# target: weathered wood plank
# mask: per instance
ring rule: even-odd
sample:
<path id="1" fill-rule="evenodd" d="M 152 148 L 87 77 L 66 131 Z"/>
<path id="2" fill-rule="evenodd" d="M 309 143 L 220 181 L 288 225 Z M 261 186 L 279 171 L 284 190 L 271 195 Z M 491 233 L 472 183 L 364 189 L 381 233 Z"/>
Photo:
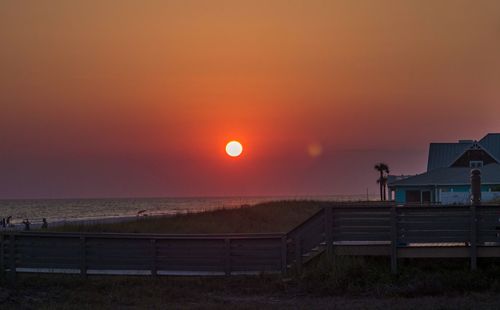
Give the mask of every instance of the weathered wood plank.
<path id="1" fill-rule="evenodd" d="M 232 272 L 237 271 L 235 272 L 242 271 L 254 271 L 263 272 L 263 273 L 272 271 L 279 272 L 281 267 L 279 264 L 264 264 L 262 265 L 243 265 L 235 266 L 232 271 Z"/>
<path id="2" fill-rule="evenodd" d="M 236 253 L 232 251 L 231 253 L 231 257 L 253 257 L 272 258 L 280 258 L 281 256 L 281 251 L 282 250 L 278 249 L 276 251 L 262 252 L 250 252 L 252 251 L 245 252 L 238 252 Z"/>
<path id="3" fill-rule="evenodd" d="M 286 275 L 287 271 L 287 254 L 288 256 L 287 249 L 287 238 L 284 234 L 281 239 L 281 272 L 282 276 Z"/>
<path id="4" fill-rule="evenodd" d="M 413 222 L 410 223 L 406 222 L 398 222 L 398 229 L 401 230 L 464 230 L 469 231 L 470 227 L 470 221 L 462 223 L 444 222 L 423 222 L 419 223 Z"/>
<path id="5" fill-rule="evenodd" d="M 397 250 L 398 242 L 398 216 L 397 211 L 395 207 L 392 207 L 391 210 L 391 272 L 394 274 L 398 273 L 397 272 L 397 264 L 398 254 Z"/>
<path id="6" fill-rule="evenodd" d="M 374 226 L 337 226 L 339 227 L 334 227 L 333 231 L 334 235 L 336 233 L 361 232 L 365 232 L 370 233 L 375 232 L 373 233 L 379 232 L 383 233 L 390 232 L 391 227 L 389 226 L 378 226 L 380 227 Z"/>
<path id="7" fill-rule="evenodd" d="M 1 234 L 0 237 L 0 273 L 4 274 L 3 273 L 5 270 L 5 252 L 6 243 L 5 241 L 6 239 L 4 234 Z"/>
<path id="8" fill-rule="evenodd" d="M 32 261 L 34 262 L 25 262 L 17 266 L 17 269 L 22 268 L 39 268 L 60 269 L 79 269 L 79 264 L 75 264 L 62 262 L 55 264 L 56 263 L 44 262 L 38 262 Z"/>
<path id="9" fill-rule="evenodd" d="M 224 275 L 225 273 L 225 269 L 223 264 L 213 265 L 205 265 L 201 264 L 193 265 L 184 265 L 180 264 L 176 265 L 172 264 L 166 264 L 158 263 L 158 274 L 160 274 L 159 270 L 166 270 L 187 271 L 218 271 L 223 272 Z"/>
<path id="10" fill-rule="evenodd" d="M 138 265 L 132 264 L 88 264 L 87 266 L 87 270 L 91 269 L 94 270 L 145 270 L 150 271 L 150 266 L 149 266 L 145 264 L 136 264 Z"/>
<path id="11" fill-rule="evenodd" d="M 419 237 L 399 237 L 399 242 L 404 243 L 442 243 L 457 242 L 466 243 L 464 242 L 469 242 L 469 237 L 458 238 L 456 237 L 429 237 L 425 238 Z"/>
<path id="12" fill-rule="evenodd" d="M 58 232 L 54 232 L 32 231 L 28 232 L 24 231 L 12 231 L 7 234 L 12 234 L 25 237 L 27 236 L 44 238 L 49 237 L 55 237 L 63 239 L 66 238 L 78 238 L 83 235 L 87 238 L 108 239 L 119 239 L 123 240 L 128 239 L 149 239 L 154 238 L 158 240 L 160 239 L 173 240 L 212 240 L 219 239 L 224 240 L 225 238 L 238 239 L 271 239 L 280 238 L 283 233 L 245 233 L 223 234 L 156 234 L 134 233 L 80 233 Z"/>
<path id="13" fill-rule="evenodd" d="M 344 221 L 377 221 L 381 223 L 386 223 L 388 220 L 390 215 L 389 213 L 385 214 L 354 214 L 356 213 L 350 214 L 338 214 L 334 212 L 333 217 L 334 215 L 335 221 L 333 222 L 338 223 Z"/>
<path id="14" fill-rule="evenodd" d="M 230 261 L 235 262 L 252 261 L 250 262 L 270 261 L 278 263 L 281 261 L 281 257 L 280 255 L 278 256 L 269 257 L 255 256 L 230 256 L 229 259 Z"/>
<path id="15" fill-rule="evenodd" d="M 79 262 L 79 257 L 71 258 L 63 257 L 62 259 L 61 257 L 41 256 L 33 257 L 35 256 L 19 256 L 16 260 L 17 265 L 21 265 L 27 262 L 42 262 L 57 263 L 62 262 L 75 263 L 75 264 Z"/>
<path id="16" fill-rule="evenodd" d="M 16 279 L 16 235 L 12 233 L 9 237 L 9 265 L 10 271 L 8 277 L 11 284 L 15 283 Z"/>
<path id="17" fill-rule="evenodd" d="M 390 245 L 335 245 L 334 248 L 334 254 L 341 256 L 390 256 L 391 252 L 391 248 Z"/>
<path id="18" fill-rule="evenodd" d="M 82 277 L 86 277 L 87 273 L 87 238 L 84 236 L 79 236 L 80 244 L 80 248 L 79 246 L 80 252 L 80 274 Z"/>
<path id="19" fill-rule="evenodd" d="M 302 242 L 300 234 L 295 240 L 295 258 L 296 270 L 298 274 L 301 274 L 302 270 L 302 254 L 303 256 L 302 247 Z"/>
<path id="20" fill-rule="evenodd" d="M 78 248 L 74 248 L 70 251 L 57 249 L 42 248 L 44 249 L 16 249 L 19 256 L 51 256 L 62 257 L 73 258 L 73 257 L 77 258 L 79 257 L 79 253 Z"/>
<path id="21" fill-rule="evenodd" d="M 431 230 L 404 230 L 402 229 L 398 231 L 405 235 L 420 236 L 424 237 L 431 236 L 469 236 L 470 231 L 468 230 L 453 230 L 449 229 L 445 230 L 437 230 L 439 229 Z"/>
<path id="22" fill-rule="evenodd" d="M 147 251 L 137 252 L 132 253 L 125 251 L 108 251 L 104 252 L 92 250 L 88 250 L 87 253 L 87 257 L 91 258 L 92 257 L 102 257 L 118 259 L 135 259 L 139 258 L 148 257 L 152 254 Z"/>
<path id="23" fill-rule="evenodd" d="M 474 203 L 470 208 L 470 252 L 471 270 L 476 270 L 477 268 L 477 211 L 476 206 Z"/>
<path id="24" fill-rule="evenodd" d="M 218 268 L 221 270 L 225 270 L 224 262 L 226 262 L 224 260 L 214 261 L 207 260 L 207 261 L 200 260 L 196 261 L 186 261 L 166 260 L 158 260 L 157 263 L 157 268 L 160 269 L 171 268 L 168 266 L 183 266 L 187 268 L 191 267 L 195 268 L 198 266 L 213 266 Z"/>
<path id="25" fill-rule="evenodd" d="M 264 250 L 271 249 L 273 250 L 280 247 L 281 245 L 281 240 L 277 240 L 274 242 L 268 242 L 260 244 L 256 243 L 247 243 L 235 242 L 231 241 L 231 248 L 234 249 L 260 249 Z"/>
<path id="26" fill-rule="evenodd" d="M 389 240 L 390 240 L 390 233 L 389 231 L 382 233 L 375 233 L 367 231 L 365 232 L 356 232 L 352 231 L 354 232 L 339 232 L 335 234 L 334 233 L 334 237 L 335 241 L 340 241 L 344 240 L 347 241 L 351 241 L 351 239 L 366 238 L 370 238 L 365 240 Z"/>

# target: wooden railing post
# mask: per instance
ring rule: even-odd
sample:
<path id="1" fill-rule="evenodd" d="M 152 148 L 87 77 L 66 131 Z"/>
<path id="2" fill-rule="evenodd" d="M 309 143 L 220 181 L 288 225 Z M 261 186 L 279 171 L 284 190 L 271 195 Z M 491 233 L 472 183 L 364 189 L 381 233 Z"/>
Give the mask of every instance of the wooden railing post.
<path id="1" fill-rule="evenodd" d="M 470 207 L 470 263 L 470 267 L 473 271 L 477 269 L 477 206 L 473 203 Z"/>
<path id="2" fill-rule="evenodd" d="M 296 270 L 299 275 L 300 275 L 302 271 L 302 242 L 300 234 L 297 234 L 295 241 L 295 250 Z"/>
<path id="3" fill-rule="evenodd" d="M 3 278 L 5 274 L 5 236 L 3 233 L 1 234 L 0 235 L 0 273 Z"/>
<path id="4" fill-rule="evenodd" d="M 287 237 L 285 233 L 281 238 L 281 272 L 283 276 L 285 276 L 287 272 Z"/>
<path id="5" fill-rule="evenodd" d="M 80 274 L 82 277 L 86 277 L 87 275 L 86 249 L 86 237 L 82 235 L 81 237 L 80 235 Z"/>
<path id="6" fill-rule="evenodd" d="M 231 239 L 229 238 L 225 238 L 225 274 L 226 276 L 230 276 L 231 274 Z"/>
<path id="7" fill-rule="evenodd" d="M 397 221 L 398 219 L 396 206 L 391 206 L 391 273 L 396 274 L 398 271 L 397 261 L 397 257 L 398 253 L 397 254 L 398 234 Z"/>
<path id="8" fill-rule="evenodd" d="M 8 279 L 9 277 L 9 284 L 14 285 L 16 281 L 16 244 L 15 246 L 16 235 L 13 233 L 11 233 L 9 239 L 9 274 Z"/>
<path id="9" fill-rule="evenodd" d="M 333 216 L 332 207 L 330 206 L 326 206 L 325 209 L 325 223 L 326 245 L 326 252 L 328 260 L 331 260 L 333 256 Z"/>
<path id="10" fill-rule="evenodd" d="M 151 275 L 153 276 L 157 276 L 157 265 L 156 258 L 157 254 L 156 243 L 156 239 L 152 239 L 150 240 L 151 250 Z"/>

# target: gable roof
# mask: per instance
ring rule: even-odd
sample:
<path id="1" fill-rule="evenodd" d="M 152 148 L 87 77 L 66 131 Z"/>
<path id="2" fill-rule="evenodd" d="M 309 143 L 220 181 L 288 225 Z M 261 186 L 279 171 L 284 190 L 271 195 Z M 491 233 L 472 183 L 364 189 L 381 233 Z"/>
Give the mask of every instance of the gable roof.
<path id="1" fill-rule="evenodd" d="M 490 133 L 477 142 L 469 140 L 464 140 L 457 143 L 430 143 L 428 159 L 427 171 L 448 167 L 452 165 L 457 159 L 475 144 L 477 144 L 487 153 L 492 156 L 495 160 L 500 162 L 500 133 Z"/>
<path id="2" fill-rule="evenodd" d="M 470 151 L 479 151 L 483 153 L 485 154 L 481 156 L 483 161 L 484 161 L 484 164 L 492 163 L 493 162 L 500 163 L 500 161 L 494 156 L 483 146 L 479 143 L 475 141 L 472 145 L 465 150 L 454 160 L 450 163 L 449 167 L 455 166 L 456 163 Z M 467 166 L 469 166 L 468 163 Z"/>
<path id="3" fill-rule="evenodd" d="M 468 167 L 447 167 L 445 168 L 439 168 L 414 176 L 392 182 L 388 184 L 389 187 L 398 186 L 414 186 L 437 185 L 470 185 L 470 173 L 471 169 Z M 486 165 L 481 168 L 481 178 L 483 184 L 500 184 L 500 164 L 495 163 Z"/>
<path id="4" fill-rule="evenodd" d="M 495 159 L 500 160 L 500 133 L 489 133 L 479 141 L 479 144 L 485 148 Z"/>
<path id="5" fill-rule="evenodd" d="M 469 148 L 472 146 L 472 143 L 431 143 L 430 145 L 428 159 L 427 171 L 436 170 L 434 169 L 449 167 L 452 163 L 455 160 Z"/>

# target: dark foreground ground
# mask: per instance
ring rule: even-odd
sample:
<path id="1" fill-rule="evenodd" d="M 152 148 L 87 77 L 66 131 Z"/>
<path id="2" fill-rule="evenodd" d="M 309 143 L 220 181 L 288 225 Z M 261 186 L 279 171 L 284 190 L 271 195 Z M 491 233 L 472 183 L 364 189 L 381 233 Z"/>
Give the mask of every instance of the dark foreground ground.
<path id="1" fill-rule="evenodd" d="M 237 309 L 421 309 L 500 309 L 500 295 L 493 292 L 472 292 L 464 294 L 454 293 L 450 294 L 406 297 L 400 296 L 374 296 L 374 294 L 335 295 L 329 296 L 323 295 L 305 294 L 295 285 L 283 283 L 274 279 L 254 279 L 250 278 L 230 279 L 177 279 L 167 278 L 155 279 L 133 278 L 91 278 L 84 281 L 70 277 L 23 277 L 16 290 L 0 289 L 1 309 L 218 309 L 222 308 Z"/>
<path id="2" fill-rule="evenodd" d="M 302 276 L 291 275 L 285 279 L 275 276 L 217 278 L 145 277 L 90 277 L 83 279 L 77 276 L 45 275 L 20 275 L 14 288 L 3 283 L 0 289 L 0 309 L 219 309 L 223 308 L 234 309 L 439 309 L 500 309 L 500 263 L 496 261 L 482 261 L 478 272 L 469 272 L 466 260 L 443 261 L 439 260 L 404 261 L 399 276 L 391 276 L 386 259 L 356 258 L 339 258 L 333 263 L 322 258 L 314 265 L 307 267 Z"/>

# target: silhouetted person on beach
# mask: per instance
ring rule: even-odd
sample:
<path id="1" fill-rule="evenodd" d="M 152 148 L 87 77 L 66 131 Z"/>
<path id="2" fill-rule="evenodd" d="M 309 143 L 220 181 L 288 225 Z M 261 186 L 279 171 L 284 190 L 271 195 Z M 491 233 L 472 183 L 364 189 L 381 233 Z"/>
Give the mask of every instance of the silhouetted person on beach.
<path id="1" fill-rule="evenodd" d="M 48 227 L 48 223 L 46 219 L 47 218 L 43 218 L 42 220 L 42 224 L 41 228 L 43 229 L 47 229 Z"/>
<path id="2" fill-rule="evenodd" d="M 29 231 L 30 229 L 30 224 L 31 224 L 28 219 L 26 219 L 22 222 L 25 226 L 24 229 L 25 231 Z"/>
<path id="3" fill-rule="evenodd" d="M 4 218 L 2 218 L 2 220 L 1 224 L 3 228 L 6 228 L 6 219 Z"/>

